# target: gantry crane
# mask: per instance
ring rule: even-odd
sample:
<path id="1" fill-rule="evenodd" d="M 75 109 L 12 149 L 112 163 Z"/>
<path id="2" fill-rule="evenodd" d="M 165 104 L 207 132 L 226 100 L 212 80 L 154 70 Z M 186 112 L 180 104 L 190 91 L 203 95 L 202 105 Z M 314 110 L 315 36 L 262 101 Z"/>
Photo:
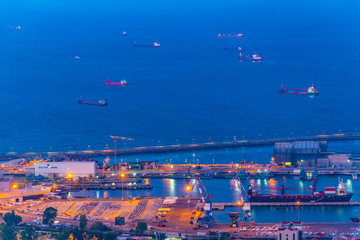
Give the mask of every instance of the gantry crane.
<path id="1" fill-rule="evenodd" d="M 212 199 L 211 201 L 212 196 L 207 191 L 204 185 L 201 180 L 199 175 L 196 175 L 195 178 L 195 182 L 192 187 L 191 190 L 193 190 L 196 184 L 198 186 L 202 201 L 204 205 L 203 208 L 204 213 L 205 211 L 205 215 L 197 220 L 197 227 L 203 227 L 208 228 L 214 224 L 216 222 L 215 221 L 212 215 L 213 215 L 212 210 Z M 204 191 L 206 195 L 205 197 L 204 195 Z"/>
<path id="2" fill-rule="evenodd" d="M 237 186 L 239 190 L 240 197 L 240 201 L 237 203 L 240 208 L 241 206 L 241 211 L 239 212 L 228 212 L 228 214 L 231 220 L 231 222 L 230 226 L 235 226 L 237 227 L 240 221 L 241 222 L 247 223 L 252 220 L 251 215 L 251 208 L 249 200 L 245 189 L 241 182 L 241 173 L 239 172 L 233 182 L 234 182 L 233 189 L 234 191 L 234 187 Z"/>

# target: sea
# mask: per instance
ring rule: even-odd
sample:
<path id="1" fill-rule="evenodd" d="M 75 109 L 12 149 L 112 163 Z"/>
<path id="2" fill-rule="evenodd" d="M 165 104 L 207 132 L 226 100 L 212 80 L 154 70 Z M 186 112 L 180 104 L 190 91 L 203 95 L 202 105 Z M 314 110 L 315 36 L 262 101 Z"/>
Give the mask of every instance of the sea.
<path id="1" fill-rule="evenodd" d="M 129 137 L 135 141 L 118 141 L 118 148 L 231 140 L 236 139 L 259 139 L 341 133 L 356 133 L 360 131 L 359 93 L 360 89 L 360 14 L 360 2 L 348 0 L 289 1 L 201 0 L 166 1 L 126 0 L 88 1 L 1 0 L 0 8 L 0 153 L 108 149 L 114 148 L 110 135 Z M 179 153 L 160 155 L 124 156 L 124 160 L 153 159 L 163 162 L 182 163 L 185 159 L 205 163 L 227 163 L 245 160 L 267 164 L 272 148 L 240 149 L 198 152 L 192 157 L 193 153 Z M 309 87 L 313 84 L 319 90 L 320 96 L 282 95 L 277 92 L 282 84 L 290 90 Z M 329 143 L 329 150 L 341 152 L 359 152 L 359 141 Z M 238 61 L 238 51 L 224 49 L 239 46 L 249 53 L 258 53 L 262 58 L 261 62 Z M 297 217 L 297 210 L 282 210 L 256 210 L 253 216 L 270 220 L 269 211 L 286 220 L 292 211 Z M 334 207 L 330 214 L 326 209 L 324 220 L 331 214 L 341 221 L 348 221 L 349 210 Z M 90 101 L 107 100 L 108 106 L 104 107 L 78 104 L 79 99 Z M 106 78 L 116 83 L 124 79 L 130 84 L 126 87 L 105 85 Z M 162 45 L 158 48 L 135 47 L 133 43 L 150 44 L 156 41 Z M 240 38 L 218 38 L 217 34 L 239 34 L 245 34 Z M 222 180 L 207 183 L 215 186 L 214 191 L 223 187 Z M 307 215 L 309 220 L 322 212 L 309 210 Z M 154 180 L 153 184 L 160 187 L 165 180 Z M 161 191 L 154 188 L 151 194 L 162 195 Z M 182 185 L 181 180 L 168 180 L 174 183 Z"/>

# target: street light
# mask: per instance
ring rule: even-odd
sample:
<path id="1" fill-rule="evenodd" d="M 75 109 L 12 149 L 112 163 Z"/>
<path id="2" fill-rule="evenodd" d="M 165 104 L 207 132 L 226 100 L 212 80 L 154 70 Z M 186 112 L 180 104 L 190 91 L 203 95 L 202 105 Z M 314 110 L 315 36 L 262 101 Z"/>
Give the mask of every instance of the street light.
<path id="1" fill-rule="evenodd" d="M 125 177 L 126 176 L 125 173 L 121 173 L 120 176 L 120 177 L 122 180 L 122 200 L 124 200 L 123 191 L 124 184 L 124 180 L 123 180 Z"/>
<path id="2" fill-rule="evenodd" d="M 190 192 L 192 188 L 190 185 L 187 185 L 185 189 L 186 189 L 187 192 Z M 188 206 L 188 217 L 190 214 L 189 210 L 189 206 L 190 200 L 189 199 L 187 200 Z"/>

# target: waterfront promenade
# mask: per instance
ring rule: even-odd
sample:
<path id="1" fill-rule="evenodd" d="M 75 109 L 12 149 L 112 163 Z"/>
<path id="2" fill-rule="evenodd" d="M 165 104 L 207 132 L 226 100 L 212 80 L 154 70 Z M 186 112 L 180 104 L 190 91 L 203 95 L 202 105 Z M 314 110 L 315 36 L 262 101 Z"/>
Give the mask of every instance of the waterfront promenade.
<path id="1" fill-rule="evenodd" d="M 356 133 L 354 134 L 342 134 L 320 135 L 304 137 L 299 137 L 267 139 L 246 140 L 222 142 L 213 142 L 193 144 L 186 144 L 170 145 L 158 146 L 140 147 L 120 149 L 116 150 L 116 155 L 133 155 L 148 154 L 161 153 L 180 152 L 189 151 L 212 150 L 229 148 L 250 147 L 254 147 L 273 146 L 276 142 L 297 141 L 337 141 L 356 140 L 360 140 L 360 134 Z M 86 151 L 51 152 L 47 152 L 17 153 L 9 153 L 0 155 L 0 160 L 6 160 L 18 158 L 32 157 L 41 155 L 44 156 L 59 156 L 71 158 L 77 158 L 79 157 L 86 158 L 104 156 L 110 156 L 115 154 L 114 150 L 88 150 Z"/>

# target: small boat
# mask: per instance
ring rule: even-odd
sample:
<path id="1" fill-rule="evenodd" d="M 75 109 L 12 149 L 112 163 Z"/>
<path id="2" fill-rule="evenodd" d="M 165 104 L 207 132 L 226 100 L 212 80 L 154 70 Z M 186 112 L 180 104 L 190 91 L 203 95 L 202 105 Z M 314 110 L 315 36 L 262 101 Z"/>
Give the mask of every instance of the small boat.
<path id="1" fill-rule="evenodd" d="M 357 211 L 356 209 L 355 211 L 355 216 L 350 218 L 352 222 L 359 222 L 360 220 L 358 216 L 356 215 Z"/>
<path id="2" fill-rule="evenodd" d="M 106 106 L 108 105 L 107 102 L 108 101 L 102 100 L 97 101 L 99 102 L 89 102 L 81 100 L 78 100 L 78 103 L 81 104 L 85 104 L 99 106 Z"/>
<path id="3" fill-rule="evenodd" d="M 123 86 L 127 86 L 128 84 L 126 80 L 122 80 L 119 82 L 109 82 L 111 81 L 107 79 L 105 83 L 108 85 Z"/>
<path id="4" fill-rule="evenodd" d="M 281 94 L 291 94 L 308 95 L 313 96 L 315 95 L 319 95 L 319 91 L 316 89 L 314 85 L 312 85 L 312 86 L 306 89 L 307 88 L 296 88 L 296 90 L 294 91 L 288 91 L 288 89 L 286 87 L 282 86 L 280 87 L 279 92 Z"/>
<path id="5" fill-rule="evenodd" d="M 237 33 L 239 34 L 220 34 L 220 33 L 216 36 L 219 37 L 243 37 L 243 34 Z"/>
<path id="6" fill-rule="evenodd" d="M 160 43 L 159 42 L 155 42 L 152 44 L 138 44 L 135 40 L 134 45 L 136 47 L 147 47 L 158 48 L 160 47 Z"/>
<path id="7" fill-rule="evenodd" d="M 124 31 L 120 34 L 123 35 L 127 35 L 127 33 L 128 32 Z"/>
<path id="8" fill-rule="evenodd" d="M 74 59 L 76 60 L 80 60 L 80 57 L 79 56 L 75 56 Z"/>

